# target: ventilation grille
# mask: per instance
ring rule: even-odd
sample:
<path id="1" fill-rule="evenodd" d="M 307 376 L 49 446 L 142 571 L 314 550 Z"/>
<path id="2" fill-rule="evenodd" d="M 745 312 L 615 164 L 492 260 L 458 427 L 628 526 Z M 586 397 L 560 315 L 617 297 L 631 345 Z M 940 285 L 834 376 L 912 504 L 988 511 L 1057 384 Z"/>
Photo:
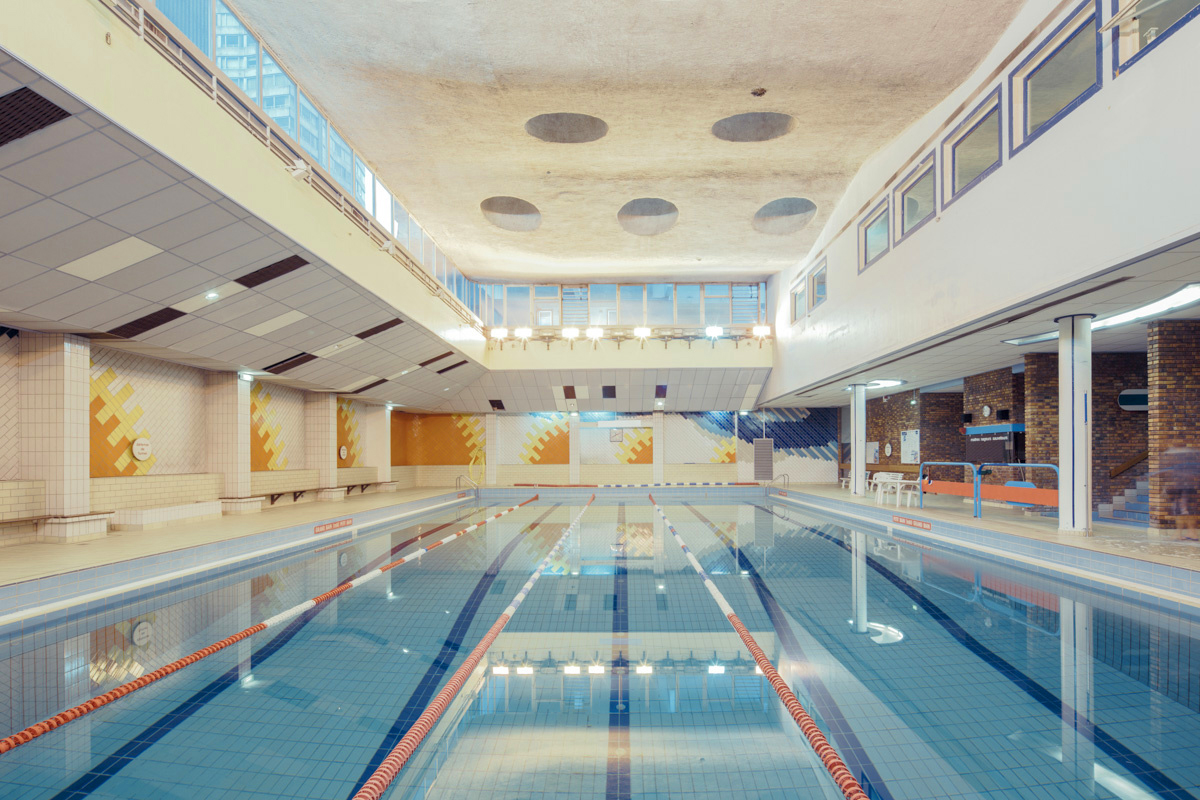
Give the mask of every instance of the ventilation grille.
<path id="1" fill-rule="evenodd" d="M 56 105 L 28 87 L 23 87 L 0 98 L 0 147 L 47 127 L 70 116 L 70 113 Z"/>
<path id="2" fill-rule="evenodd" d="M 754 481 L 769 481 L 774 478 L 773 469 L 773 438 L 755 438 L 753 442 L 754 450 Z"/>

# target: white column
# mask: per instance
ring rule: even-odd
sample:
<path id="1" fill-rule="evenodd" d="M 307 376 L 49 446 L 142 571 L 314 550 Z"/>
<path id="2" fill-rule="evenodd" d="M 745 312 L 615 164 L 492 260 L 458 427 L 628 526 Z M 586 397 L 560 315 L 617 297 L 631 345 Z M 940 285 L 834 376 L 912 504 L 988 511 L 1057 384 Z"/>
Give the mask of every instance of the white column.
<path id="1" fill-rule="evenodd" d="M 1062 765 L 1066 777 L 1075 784 L 1083 786 L 1085 794 L 1092 795 L 1095 766 L 1092 721 L 1094 702 L 1092 609 L 1067 597 L 1060 597 L 1060 633 L 1062 708 Z"/>
<path id="2" fill-rule="evenodd" d="M 866 491 L 865 473 L 866 469 L 866 384 L 854 384 L 850 387 L 852 392 L 851 405 L 851 477 L 850 484 L 853 494 L 859 496 L 865 495 Z"/>
<path id="3" fill-rule="evenodd" d="M 211 372 L 206 374 L 205 396 L 207 415 L 208 471 L 223 476 L 221 500 L 225 514 L 253 513 L 261 510 L 261 498 L 251 498 L 250 444 L 251 410 L 250 391 L 252 382 L 244 380 L 236 372 Z"/>
<path id="4" fill-rule="evenodd" d="M 485 485 L 496 485 L 497 481 L 499 454 L 500 448 L 498 427 L 498 416 L 494 413 L 485 414 L 485 469 L 483 478 Z"/>
<path id="5" fill-rule="evenodd" d="M 581 483 L 580 473 L 580 418 L 576 416 L 568 416 L 569 434 L 569 483 Z"/>
<path id="6" fill-rule="evenodd" d="M 654 411 L 652 419 L 653 465 L 652 483 L 665 483 L 664 475 L 665 455 L 665 419 L 664 412 Z"/>
<path id="7" fill-rule="evenodd" d="M 1092 380 L 1091 313 L 1060 317 L 1056 321 L 1060 326 L 1059 351 L 1059 531 L 1089 533 L 1091 529 L 1091 402 Z"/>
<path id="8" fill-rule="evenodd" d="M 386 405 L 366 405 L 360 424 L 363 446 L 363 465 L 376 470 L 375 477 L 382 485 L 375 487 L 375 491 L 395 491 L 395 485 L 391 481 L 391 440 L 390 425 L 391 411 Z"/>
<path id="9" fill-rule="evenodd" d="M 852 531 L 852 606 L 854 631 L 861 634 L 868 633 L 868 612 L 867 582 L 866 561 L 866 534 L 856 531 Z"/>
<path id="10" fill-rule="evenodd" d="M 337 487 L 337 398 L 335 394 L 311 392 L 306 395 L 305 408 L 305 451 L 306 469 L 318 471 L 318 500 L 339 501 L 345 498 L 345 490 Z"/>
<path id="11" fill-rule="evenodd" d="M 20 452 L 20 472 L 22 479 L 45 482 L 46 514 L 52 518 L 39 524 L 39 539 L 66 542 L 99 537 L 107 533 L 107 516 L 90 515 L 90 395 L 89 390 L 90 340 L 73 335 L 21 332 L 18 346 L 18 433 Z"/>

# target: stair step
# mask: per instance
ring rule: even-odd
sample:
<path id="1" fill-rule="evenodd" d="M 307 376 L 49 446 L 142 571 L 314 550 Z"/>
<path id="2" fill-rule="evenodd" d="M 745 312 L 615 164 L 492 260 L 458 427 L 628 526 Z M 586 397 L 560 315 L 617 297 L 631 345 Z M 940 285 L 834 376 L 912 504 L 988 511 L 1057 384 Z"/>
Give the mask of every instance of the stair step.
<path id="1" fill-rule="evenodd" d="M 1149 513 L 1149 504 L 1137 502 L 1126 501 L 1120 505 L 1115 504 L 1117 508 L 1127 511 L 1134 512 Z"/>
<path id="2" fill-rule="evenodd" d="M 1114 509 L 1112 513 L 1114 519 L 1135 521 L 1149 523 L 1149 512 L 1126 511 L 1121 509 Z"/>
<path id="3" fill-rule="evenodd" d="M 1149 481 L 1147 480 L 1138 480 L 1136 483 L 1136 487 L 1138 491 L 1143 492 L 1148 492 L 1150 488 Z"/>

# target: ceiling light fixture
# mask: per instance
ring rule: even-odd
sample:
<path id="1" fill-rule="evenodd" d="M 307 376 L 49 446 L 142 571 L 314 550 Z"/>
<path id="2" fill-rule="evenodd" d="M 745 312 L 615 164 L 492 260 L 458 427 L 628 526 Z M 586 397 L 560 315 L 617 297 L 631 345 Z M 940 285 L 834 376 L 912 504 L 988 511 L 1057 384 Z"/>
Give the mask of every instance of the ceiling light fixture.
<path id="1" fill-rule="evenodd" d="M 253 376 L 248 373 L 239 373 L 239 378 L 244 381 L 252 381 L 254 380 Z"/>
<path id="2" fill-rule="evenodd" d="M 590 327 L 586 329 L 585 334 L 587 338 L 595 340 L 601 338 L 603 335 L 603 329 L 598 327 Z"/>
<path id="3" fill-rule="evenodd" d="M 215 291 L 209 291 L 205 296 L 205 300 L 214 300 L 219 299 L 219 294 Z"/>
<path id="4" fill-rule="evenodd" d="M 503 327 L 491 328 L 491 338 L 499 340 L 505 339 L 508 335 L 508 329 Z"/>
<path id="5" fill-rule="evenodd" d="M 561 334 L 565 339 L 572 340 L 578 338 L 580 329 L 571 327 L 572 328 L 562 328 Z"/>
<path id="6" fill-rule="evenodd" d="M 723 328 L 720 326 L 708 326 L 705 330 L 705 336 L 714 339 L 723 335 Z"/>
<path id="7" fill-rule="evenodd" d="M 633 334 L 635 337 L 644 339 L 650 336 L 652 332 L 649 327 L 635 327 L 633 330 Z"/>
<path id="8" fill-rule="evenodd" d="M 747 410 L 742 410 L 738 412 L 740 416 L 748 416 L 750 412 Z"/>
<path id="9" fill-rule="evenodd" d="M 1168 296 L 1152 303 L 1106 318 L 1093 320 L 1091 327 L 1092 331 L 1101 330 L 1140 321 L 1186 307 L 1200 301 L 1200 283 L 1192 283 Z M 1033 336 L 1015 339 L 1003 340 L 1007 344 L 1021 346 L 1056 340 L 1059 336 L 1058 330 Z"/>
<path id="10" fill-rule="evenodd" d="M 752 332 L 755 337 L 763 338 L 771 334 L 771 330 L 770 326 L 764 325 L 758 325 L 753 327 Z"/>
<path id="11" fill-rule="evenodd" d="M 514 337 L 522 339 L 529 339 L 532 335 L 532 329 L 527 327 L 521 327 L 514 330 Z"/>

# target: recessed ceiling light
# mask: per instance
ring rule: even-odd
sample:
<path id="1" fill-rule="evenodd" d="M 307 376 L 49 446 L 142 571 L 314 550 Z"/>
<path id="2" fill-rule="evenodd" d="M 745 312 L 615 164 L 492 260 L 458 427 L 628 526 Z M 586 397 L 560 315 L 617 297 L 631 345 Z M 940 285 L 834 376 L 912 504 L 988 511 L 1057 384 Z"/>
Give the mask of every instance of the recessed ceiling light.
<path id="1" fill-rule="evenodd" d="M 210 300 L 214 300 L 219 299 L 219 294 L 215 291 L 210 291 L 205 295 L 205 299 Z"/>
<path id="2" fill-rule="evenodd" d="M 566 339 L 576 339 L 579 335 L 579 328 L 570 327 L 568 328 L 562 328 L 561 335 Z"/>
<path id="3" fill-rule="evenodd" d="M 633 331 L 633 336 L 640 338 L 646 338 L 650 336 L 652 331 L 649 327 L 635 327 Z"/>
<path id="4" fill-rule="evenodd" d="M 1107 318 L 1094 320 L 1091 327 L 1093 331 L 1128 324 L 1164 314 L 1193 304 L 1200 300 L 1200 283 L 1193 283 L 1158 301 Z M 1020 346 L 1054 340 L 1059 337 L 1058 330 L 1033 336 L 1016 339 L 1004 340 L 1004 343 Z"/>

